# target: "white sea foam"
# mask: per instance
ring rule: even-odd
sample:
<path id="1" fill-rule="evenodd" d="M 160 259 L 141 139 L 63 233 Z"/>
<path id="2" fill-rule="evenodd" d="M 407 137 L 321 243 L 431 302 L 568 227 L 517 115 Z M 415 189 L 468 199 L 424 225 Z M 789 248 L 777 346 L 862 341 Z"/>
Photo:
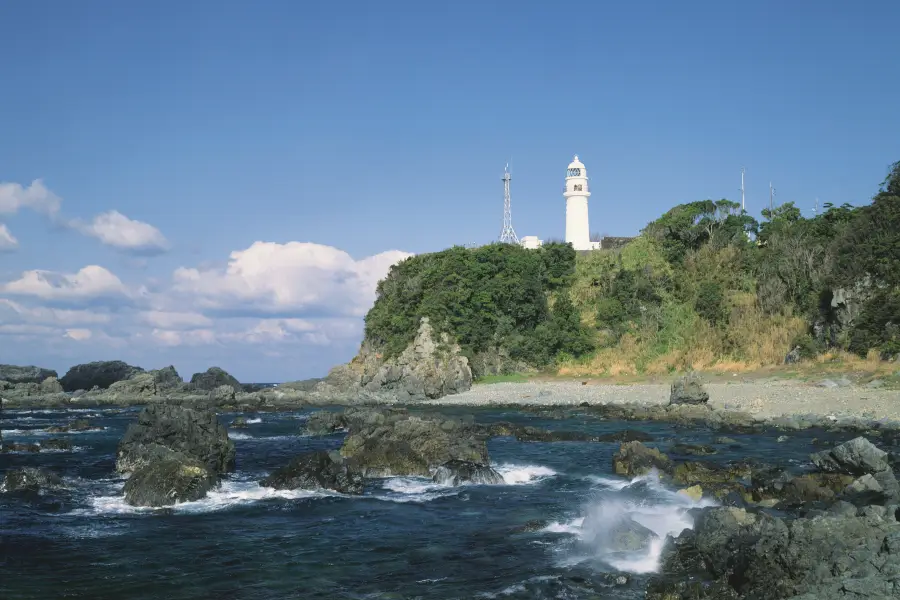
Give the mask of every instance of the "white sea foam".
<path id="1" fill-rule="evenodd" d="M 507 485 L 512 485 L 531 484 L 556 475 L 556 471 L 544 466 L 532 465 L 522 465 L 504 464 L 493 467 L 501 475 Z"/>
<path id="2" fill-rule="evenodd" d="M 692 508 L 712 506 L 716 503 L 706 499 L 696 501 L 687 496 L 668 489 L 660 484 L 658 474 L 653 473 L 624 482 L 600 477 L 595 479 L 599 486 L 597 497 L 585 507 L 582 514 L 567 521 L 550 523 L 542 531 L 546 533 L 560 533 L 575 536 L 579 542 L 575 548 L 570 550 L 562 562 L 569 565 L 591 560 L 598 560 L 615 569 L 639 574 L 655 572 L 659 569 L 661 556 L 667 535 L 676 536 L 684 530 L 693 527 L 693 521 L 688 512 Z M 626 527 L 632 522 L 647 528 L 655 534 L 643 548 L 629 552 L 615 546 L 614 539 L 620 526 Z"/>
<path id="3" fill-rule="evenodd" d="M 256 481 L 246 480 L 228 480 L 222 482 L 220 487 L 209 492 L 206 497 L 198 501 L 178 503 L 172 506 L 159 508 L 131 506 L 125 502 L 122 492 L 123 483 L 119 482 L 106 488 L 104 495 L 91 496 L 88 500 L 88 507 L 75 510 L 68 514 L 77 516 L 150 514 L 165 510 L 170 510 L 176 513 L 192 514 L 219 511 L 264 500 L 277 499 L 289 500 L 340 495 L 326 490 L 279 490 L 261 486 Z"/>
<path id="4" fill-rule="evenodd" d="M 246 440 L 255 439 L 254 436 L 244 433 L 236 431 L 231 431 L 231 429 L 228 433 L 228 437 L 233 440 Z"/>
<path id="5" fill-rule="evenodd" d="M 233 440 L 252 441 L 264 442 L 292 440 L 303 436 L 293 435 L 263 436 L 255 436 L 247 433 L 236 431 L 228 431 L 228 437 Z"/>
<path id="6" fill-rule="evenodd" d="M 262 422 L 261 418 L 258 417 L 256 418 L 247 419 L 246 422 L 248 424 L 258 424 Z"/>

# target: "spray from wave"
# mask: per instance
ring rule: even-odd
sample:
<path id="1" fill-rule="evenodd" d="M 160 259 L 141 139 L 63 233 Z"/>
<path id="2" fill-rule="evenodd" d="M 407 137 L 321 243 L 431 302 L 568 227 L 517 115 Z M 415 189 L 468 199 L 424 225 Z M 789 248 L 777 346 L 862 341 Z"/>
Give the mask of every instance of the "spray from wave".
<path id="1" fill-rule="evenodd" d="M 597 485 L 594 498 L 585 506 L 581 515 L 565 522 L 554 522 L 545 527 L 544 533 L 570 534 L 575 541 L 567 546 L 566 558 L 562 561 L 566 566 L 586 562 L 595 562 L 614 570 L 642 574 L 659 571 L 661 557 L 667 536 L 677 536 L 685 529 L 693 528 L 693 520 L 688 510 L 716 504 L 706 499 L 696 501 L 684 494 L 666 488 L 660 483 L 658 473 L 654 472 L 627 482 L 613 479 L 593 478 Z"/>

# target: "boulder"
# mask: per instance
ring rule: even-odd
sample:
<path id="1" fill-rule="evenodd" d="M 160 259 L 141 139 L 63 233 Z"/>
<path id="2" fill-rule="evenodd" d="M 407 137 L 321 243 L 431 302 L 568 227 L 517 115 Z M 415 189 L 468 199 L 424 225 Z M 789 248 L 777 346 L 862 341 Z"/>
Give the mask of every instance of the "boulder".
<path id="1" fill-rule="evenodd" d="M 893 543 L 900 533 L 900 525 L 892 519 L 856 515 L 856 509 L 852 511 L 791 520 L 729 507 L 706 508 L 695 511 L 694 528 L 681 533 L 663 554 L 662 573 L 650 579 L 646 596 L 648 600 L 755 598 L 760 600 L 801 597 L 810 600 L 829 600 L 841 598 L 896 598 L 900 592 L 900 548 Z"/>
<path id="2" fill-rule="evenodd" d="M 489 463 L 484 437 L 476 425 L 459 420 L 436 415 L 413 416 L 404 411 L 388 410 L 376 416 L 372 411 L 351 412 L 350 430 L 340 450 L 342 456 L 352 459 L 366 477 L 381 477 L 411 475 L 431 477 L 431 469 L 452 460 L 459 460 L 482 464 Z"/>
<path id="3" fill-rule="evenodd" d="M 103 426 L 95 426 L 85 419 L 77 419 L 68 424 L 57 426 L 49 426 L 45 431 L 49 433 L 58 433 L 77 432 L 96 431 L 103 430 Z"/>
<path id="4" fill-rule="evenodd" d="M 700 378 L 695 373 L 691 373 L 678 379 L 672 384 L 670 392 L 670 405 L 676 405 L 687 404 L 694 405 L 705 404 L 709 401 L 709 396 L 704 387 Z"/>
<path id="5" fill-rule="evenodd" d="M 890 469 L 890 465 L 888 461 L 888 453 L 880 449 L 865 438 L 860 436 L 828 450 L 812 454 L 810 457 L 814 465 L 824 472 L 841 473 L 857 476 L 872 474 Z"/>
<path id="6" fill-rule="evenodd" d="M 646 551 L 653 540 L 658 539 L 657 534 L 651 530 L 633 520 L 621 506 L 614 504 L 601 504 L 592 508 L 586 515 L 581 527 L 581 535 L 582 541 L 590 545 L 596 554 L 628 554 Z"/>
<path id="7" fill-rule="evenodd" d="M 231 422 L 230 427 L 233 428 L 248 428 L 249 426 L 245 417 L 237 417 Z"/>
<path id="8" fill-rule="evenodd" d="M 454 486 L 466 484 L 501 484 L 505 482 L 502 476 L 490 466 L 466 461 L 453 460 L 445 463 L 437 468 L 432 478 L 433 482 L 443 485 L 450 485 Z"/>
<path id="9" fill-rule="evenodd" d="M 613 456 L 613 469 L 616 474 L 631 477 L 647 474 L 654 469 L 667 473 L 671 472 L 673 467 L 671 459 L 657 449 L 648 447 L 638 441 L 624 442 Z"/>
<path id="10" fill-rule="evenodd" d="M 7 442 L 0 446 L 0 451 L 5 452 L 10 452 L 33 453 L 40 452 L 41 448 L 38 444 L 33 443 L 13 442 Z"/>
<path id="11" fill-rule="evenodd" d="M 150 371 L 153 376 L 154 380 L 159 391 L 176 390 L 184 386 L 184 381 L 175 368 L 176 367 L 170 365 L 161 369 Z"/>
<path id="12" fill-rule="evenodd" d="M 41 394 L 56 394 L 64 392 L 62 385 L 55 375 L 50 377 L 49 377 L 40 382 L 39 389 Z"/>
<path id="13" fill-rule="evenodd" d="M 678 443 L 673 445 L 670 451 L 675 454 L 687 456 L 702 456 L 716 454 L 717 450 L 713 447 L 708 445 L 701 445 Z"/>
<path id="14" fill-rule="evenodd" d="M 213 391 L 222 386 L 230 386 L 235 391 L 239 391 L 242 389 L 239 381 L 231 375 L 219 367 L 211 367 L 203 373 L 196 373 L 191 377 L 190 384 L 195 390 Z"/>
<path id="15" fill-rule="evenodd" d="M 326 489 L 348 494 L 362 494 L 364 486 L 363 476 L 336 452 L 316 451 L 303 454 L 292 459 L 289 464 L 279 469 L 261 481 L 260 485 L 277 489 L 305 489 L 309 490 Z"/>
<path id="16" fill-rule="evenodd" d="M 76 365 L 70 368 L 66 374 L 59 381 L 66 392 L 73 392 L 77 390 L 92 390 L 95 386 L 100 389 L 106 389 L 116 382 L 126 380 L 144 371 L 139 367 L 131 366 L 124 362 L 116 360 L 117 361 L 100 361 Z"/>
<path id="17" fill-rule="evenodd" d="M 129 504 L 135 506 L 160 507 L 202 499 L 216 484 L 216 476 L 201 463 L 181 456 L 161 459 L 151 462 L 136 469 L 125 483 L 124 489 L 125 501 Z"/>
<path id="18" fill-rule="evenodd" d="M 41 441 L 40 446 L 41 450 L 69 451 L 73 449 L 72 443 L 68 440 L 61 438 L 49 438 Z"/>
<path id="19" fill-rule="evenodd" d="M 63 480 L 56 474 L 43 468 L 24 467 L 26 468 L 7 471 L 4 479 L 3 488 L 6 492 L 10 492 L 27 491 L 36 492 L 42 489 L 54 489 L 64 487 Z"/>
<path id="20" fill-rule="evenodd" d="M 113 383 L 108 390 L 108 395 L 114 399 L 148 399 L 157 396 L 159 392 L 155 376 L 150 371 L 137 374 L 131 378 Z"/>
<path id="21" fill-rule="evenodd" d="M 49 378 L 55 378 L 59 376 L 56 371 L 35 366 L 21 366 L 0 364 L 0 379 L 8 382 L 12 384 L 29 383 L 34 383 L 39 384 Z"/>
<path id="22" fill-rule="evenodd" d="M 137 421 L 130 425 L 118 446 L 116 464 L 117 472 L 130 472 L 157 460 L 175 458 L 183 461 L 191 459 L 203 465 L 212 473 L 225 473 L 233 469 L 235 464 L 235 445 L 228 437 L 226 428 L 218 421 L 214 412 L 210 410 L 201 411 L 174 405 L 154 404 L 145 408 L 138 416 Z"/>

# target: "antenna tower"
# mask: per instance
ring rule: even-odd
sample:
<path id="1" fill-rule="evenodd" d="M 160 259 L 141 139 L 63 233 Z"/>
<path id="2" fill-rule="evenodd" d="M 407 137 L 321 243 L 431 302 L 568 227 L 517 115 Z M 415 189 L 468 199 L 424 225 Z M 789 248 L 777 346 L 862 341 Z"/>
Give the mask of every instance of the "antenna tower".
<path id="1" fill-rule="evenodd" d="M 745 173 L 745 169 L 743 166 L 741 169 L 741 186 L 740 190 L 741 194 L 741 208 L 743 212 L 745 209 L 745 187 L 744 183 Z"/>
<path id="2" fill-rule="evenodd" d="M 510 183 L 511 177 L 509 171 L 509 166 L 507 163 L 502 179 L 504 183 L 504 209 L 503 226 L 499 240 L 501 243 L 520 244 L 519 240 L 512 226 L 510 190 Z"/>
<path id="3" fill-rule="evenodd" d="M 770 213 L 774 208 L 774 204 L 775 188 L 773 187 L 771 181 L 770 184 L 769 188 L 770 190 L 769 205 Z"/>

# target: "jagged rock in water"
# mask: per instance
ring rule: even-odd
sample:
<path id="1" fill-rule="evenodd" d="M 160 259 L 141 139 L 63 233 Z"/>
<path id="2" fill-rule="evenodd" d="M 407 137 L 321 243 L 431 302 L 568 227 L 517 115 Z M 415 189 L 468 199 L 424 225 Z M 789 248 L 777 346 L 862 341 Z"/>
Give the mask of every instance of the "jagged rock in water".
<path id="1" fill-rule="evenodd" d="M 243 417 L 237 417 L 231 422 L 230 427 L 233 428 L 248 428 L 249 426 L 246 419 Z"/>
<path id="2" fill-rule="evenodd" d="M 637 441 L 623 443 L 613 457 L 613 469 L 616 474 L 631 477 L 642 475 L 656 469 L 665 473 L 671 472 L 673 467 L 671 459 L 657 449 L 648 447 Z"/>
<path id="3" fill-rule="evenodd" d="M 239 381 L 231 375 L 222 369 L 214 366 L 202 373 L 195 373 L 191 378 L 190 383 L 193 388 L 199 390 L 214 391 L 221 386 L 228 386 L 232 387 L 234 391 L 239 391 L 242 389 Z"/>
<path id="4" fill-rule="evenodd" d="M 150 371 L 153 377 L 159 391 L 170 390 L 175 390 L 180 388 L 184 385 L 184 381 L 177 371 L 174 366 L 170 365 L 161 369 Z"/>
<path id="5" fill-rule="evenodd" d="M 888 453 L 880 449 L 865 438 L 860 436 L 826 451 L 815 453 L 810 456 L 813 463 L 822 471 L 860 476 L 890 469 L 890 465 L 888 461 Z"/>
<path id="6" fill-rule="evenodd" d="M 41 441 L 40 446 L 41 450 L 72 450 L 72 443 L 68 440 L 60 438 L 50 438 Z"/>
<path id="7" fill-rule="evenodd" d="M 678 379 L 672 384 L 670 394 L 670 405 L 693 404 L 706 404 L 709 399 L 709 395 L 706 391 L 699 377 L 695 373 L 691 373 Z"/>
<path id="8" fill-rule="evenodd" d="M 670 452 L 681 455 L 690 456 L 696 455 L 697 456 L 702 456 L 716 454 L 717 450 L 713 447 L 708 445 L 701 445 L 678 443 L 673 445 Z"/>
<path id="9" fill-rule="evenodd" d="M 597 441 L 604 442 L 629 442 L 633 441 L 646 442 L 650 442 L 654 441 L 654 437 L 648 433 L 638 430 L 627 429 L 598 436 Z"/>
<path id="10" fill-rule="evenodd" d="M 7 442 L 2 445 L 1 452 L 12 452 L 35 453 L 40 451 L 41 447 L 37 444 L 33 443 L 11 442 Z"/>
<path id="11" fill-rule="evenodd" d="M 900 525 L 893 518 L 859 517 L 851 505 L 852 513 L 786 520 L 763 513 L 752 513 L 742 509 L 717 507 L 697 510 L 693 530 L 686 530 L 664 551 L 662 573 L 651 580 L 646 596 L 648 600 L 751 598 L 762 600 L 803 597 L 824 600 L 851 598 L 896 598 L 900 593 L 900 542 Z"/>
<path id="12" fill-rule="evenodd" d="M 114 361 L 99 361 L 72 366 L 59 381 L 65 391 L 72 392 L 79 390 L 92 390 L 95 386 L 100 389 L 106 389 L 116 382 L 129 379 L 144 371 L 140 367 L 136 367 L 119 360 Z"/>
<path id="13" fill-rule="evenodd" d="M 45 431 L 49 433 L 83 432 L 88 431 L 95 431 L 102 430 L 104 427 L 92 425 L 87 419 L 78 419 L 66 425 L 54 426 L 48 427 Z"/>
<path id="14" fill-rule="evenodd" d="M 633 553 L 646 550 L 652 541 L 659 537 L 656 533 L 633 520 L 620 506 L 602 504 L 589 510 L 581 526 L 581 536 L 583 541 L 591 546 L 596 553 L 605 554 Z"/>
<path id="15" fill-rule="evenodd" d="M 438 467 L 435 472 L 432 479 L 435 483 L 454 486 L 466 484 L 500 484 L 505 483 L 502 475 L 488 465 L 456 460 L 452 460 Z"/>
<path id="16" fill-rule="evenodd" d="M 36 492 L 42 489 L 52 489 L 64 487 L 63 481 L 57 474 L 42 468 L 24 467 L 26 468 L 7 471 L 4 479 L 3 488 L 6 492 L 29 491 Z"/>
<path id="17" fill-rule="evenodd" d="M 12 384 L 32 383 L 39 384 L 49 378 L 57 378 L 58 374 L 55 370 L 47 369 L 35 366 L 23 366 L 0 364 L 0 380 L 6 381 Z"/>
<path id="18" fill-rule="evenodd" d="M 216 484 L 216 475 L 212 473 L 199 461 L 174 456 L 154 461 L 136 469 L 126 482 L 124 487 L 125 501 L 129 504 L 135 506 L 160 507 L 202 499 Z"/>
<path id="19" fill-rule="evenodd" d="M 212 473 L 226 473 L 235 467 L 235 445 L 228 437 L 226 428 L 217 420 L 214 412 L 210 410 L 198 410 L 172 405 L 153 404 L 147 407 L 138 415 L 137 421 L 129 426 L 118 446 L 116 468 L 120 472 L 130 472 L 157 460 L 166 459 L 195 460 L 204 465 Z"/>
<path id="20" fill-rule="evenodd" d="M 695 461 L 678 464 L 674 469 L 671 480 L 677 485 L 686 486 L 699 485 L 703 491 L 723 500 L 731 495 L 737 495 L 739 499 L 749 498 L 749 493 L 743 483 L 752 474 L 749 466 L 743 464 L 731 465 L 720 465 L 713 463 Z"/>
<path id="21" fill-rule="evenodd" d="M 354 458 L 354 462 L 367 477 L 400 476 L 408 475 L 431 476 L 430 469 L 452 460 L 459 460 L 485 464 L 489 462 L 484 437 L 476 425 L 439 415 L 413 416 L 401 411 L 388 411 L 382 413 L 379 419 L 368 411 L 356 413 L 361 419 L 350 423 L 350 431 L 341 448 L 342 457 Z"/>
<path id="22" fill-rule="evenodd" d="M 277 489 L 328 489 L 347 494 L 363 494 L 364 484 L 362 475 L 351 466 L 350 461 L 344 460 L 337 452 L 316 451 L 303 454 L 292 459 L 288 465 L 282 467 L 260 482 L 260 485 Z"/>

